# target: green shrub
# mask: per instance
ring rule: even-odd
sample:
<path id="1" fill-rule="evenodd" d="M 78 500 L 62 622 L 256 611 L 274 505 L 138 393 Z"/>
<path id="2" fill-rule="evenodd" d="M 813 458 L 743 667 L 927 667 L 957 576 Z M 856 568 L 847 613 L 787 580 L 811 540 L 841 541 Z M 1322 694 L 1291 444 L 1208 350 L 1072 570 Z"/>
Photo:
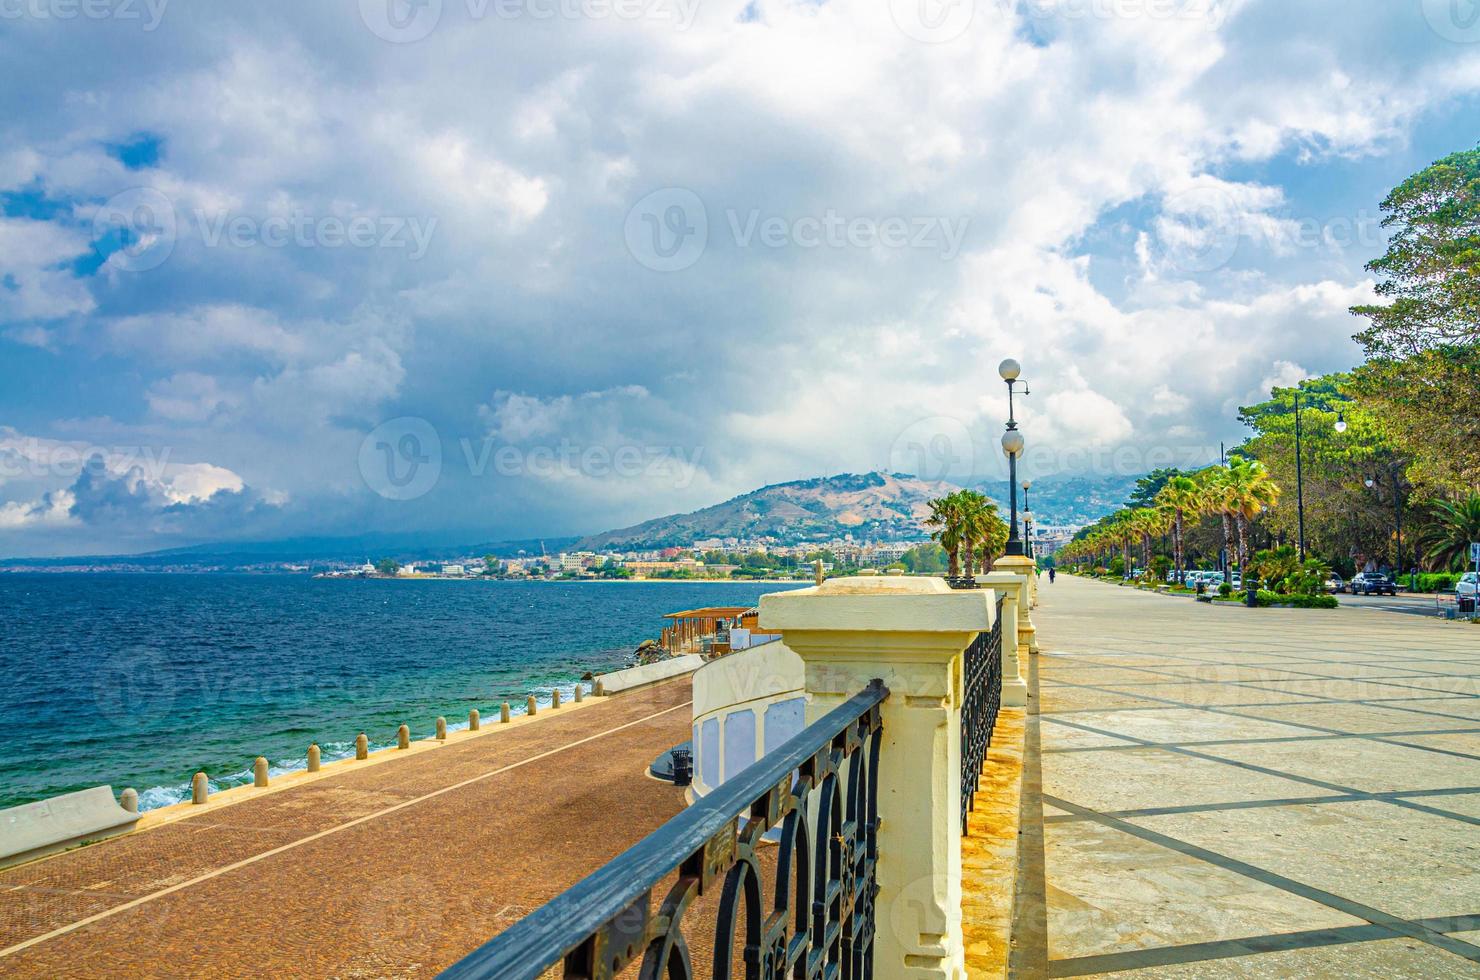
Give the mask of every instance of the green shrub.
<path id="1" fill-rule="evenodd" d="M 1261 589 L 1258 593 L 1257 602 L 1258 606 L 1265 607 L 1280 605 L 1297 608 L 1322 609 L 1338 608 L 1339 604 L 1335 596 L 1306 594 L 1283 594 Z"/>
<path id="2" fill-rule="evenodd" d="M 1220 597 L 1227 597 L 1231 595 L 1233 590 L 1231 585 L 1227 582 L 1223 582 L 1218 587 L 1218 593 Z"/>
<path id="3" fill-rule="evenodd" d="M 1418 576 L 1418 591 L 1427 593 L 1454 590 L 1460 578 L 1460 573 L 1423 573 Z"/>

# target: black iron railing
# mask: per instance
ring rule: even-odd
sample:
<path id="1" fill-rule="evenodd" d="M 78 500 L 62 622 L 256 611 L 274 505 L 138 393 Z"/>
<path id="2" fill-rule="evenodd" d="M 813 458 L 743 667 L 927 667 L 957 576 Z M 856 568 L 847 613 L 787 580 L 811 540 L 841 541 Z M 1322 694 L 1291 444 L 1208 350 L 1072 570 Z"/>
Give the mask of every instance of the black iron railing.
<path id="1" fill-rule="evenodd" d="M 961 823 L 963 836 L 967 834 L 968 816 L 973 806 L 978 780 L 986 759 L 1001 702 L 1002 676 L 1002 599 L 998 598 L 992 630 L 980 634 L 966 650 L 963 671 L 963 699 L 961 717 Z"/>
<path id="2" fill-rule="evenodd" d="M 871 978 L 876 886 L 878 765 L 881 725 L 880 705 L 890 694 L 879 680 L 692 805 L 632 848 L 442 973 L 453 980 L 533 980 L 563 960 L 565 978 L 610 978 L 640 960 L 640 978 L 692 978 L 694 972 L 682 918 L 696 898 L 720 887 L 714 930 L 712 977 L 729 979 L 736 956 L 735 935 L 741 912 L 745 923 L 738 957 L 746 978 Z M 757 848 L 763 834 L 780 827 L 772 902 L 762 909 L 763 876 Z M 653 889 L 676 872 L 677 879 L 655 911 Z"/>

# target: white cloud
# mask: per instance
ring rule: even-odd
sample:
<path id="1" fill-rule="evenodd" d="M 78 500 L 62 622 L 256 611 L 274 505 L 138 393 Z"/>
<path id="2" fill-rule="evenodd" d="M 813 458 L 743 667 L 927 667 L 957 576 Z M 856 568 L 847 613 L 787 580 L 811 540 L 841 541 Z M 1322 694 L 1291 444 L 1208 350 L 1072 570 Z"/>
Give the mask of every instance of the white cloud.
<path id="1" fill-rule="evenodd" d="M 944 44 L 917 43 L 873 0 L 725 0 L 701 5 L 687 30 L 653 19 L 471 19 L 465 6 L 447 3 L 440 27 L 418 44 L 388 44 L 364 29 L 355 10 L 269 1 L 165 18 L 144 61 L 117 35 L 27 22 L 0 41 L 12 75 L 0 188 L 44 197 L 49 218 L 0 218 L 0 315 L 8 341 L 46 348 L 59 379 L 107 371 L 108 406 L 88 408 L 119 433 L 221 465 L 248 489 L 235 491 L 205 472 L 194 489 L 224 498 L 264 485 L 287 491 L 311 528 L 324 495 L 364 493 L 355 458 L 362 435 L 386 417 L 427 417 L 451 452 L 460 437 L 517 443 L 704 447 L 701 473 L 682 492 L 660 479 L 533 490 L 451 477 L 416 517 L 524 532 L 638 517 L 778 479 L 888 465 L 895 439 L 922 419 L 949 418 L 971 434 L 980 472 L 994 472 L 1004 404 L 995 362 L 1019 355 L 1034 389 L 1018 406 L 1031 446 L 1212 443 L 1238 435 L 1232 414 L 1293 365 L 1312 373 L 1348 367 L 1358 357 L 1348 307 L 1372 295 L 1363 265 L 1382 243 L 1310 240 L 1308 225 L 1354 219 L 1414 166 L 1403 154 L 1416 131 L 1480 88 L 1480 47 L 1438 43 L 1414 5 L 1215 3 L 1210 17 L 1076 16 L 1087 5 L 980 3 L 969 30 Z M 209 246 L 196 214 L 257 219 L 298 212 L 436 221 L 425 257 L 385 248 Z M 967 224 L 962 255 L 946 262 L 937 250 L 739 245 L 729 234 L 729 214 L 808 220 L 831 212 L 867 219 L 947 219 Z M 92 212 L 118 191 L 143 184 L 171 199 L 183 228 L 170 259 L 154 271 L 75 278 L 67 262 L 88 251 Z M 708 212 L 708 246 L 689 270 L 663 275 L 635 262 L 623 230 L 633 202 L 663 186 L 692 189 Z M 159 163 L 129 172 L 106 149 L 141 132 L 161 138 Z M 85 428 L 58 383 L 29 416 Z M 400 527 L 412 519 L 406 508 L 375 518 Z M 58 487 L 24 489 L 27 508 Z"/>

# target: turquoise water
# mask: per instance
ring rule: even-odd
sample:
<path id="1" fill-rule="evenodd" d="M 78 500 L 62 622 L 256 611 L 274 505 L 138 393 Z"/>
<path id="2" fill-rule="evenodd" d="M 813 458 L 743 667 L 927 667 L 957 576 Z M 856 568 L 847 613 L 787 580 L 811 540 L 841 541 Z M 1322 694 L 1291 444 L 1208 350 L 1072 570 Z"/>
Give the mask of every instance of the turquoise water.
<path id="1" fill-rule="evenodd" d="M 664 613 L 706 605 L 746 605 L 785 585 L 742 583 L 558 583 L 451 581 L 318 580 L 302 576 L 0 574 L 0 808 L 100 784 L 138 788 L 145 809 L 184 799 L 192 773 L 203 769 L 217 789 L 250 781 L 252 759 L 263 754 L 275 773 L 304 767 L 308 744 L 318 741 L 326 761 L 352 754 L 355 735 L 364 730 L 373 748 L 393 745 L 398 724 L 407 723 L 414 738 L 430 736 L 439 714 L 460 729 L 473 707 L 486 718 L 507 700 L 520 712 L 528 694 L 547 704 L 556 688 L 568 699 L 582 673 L 627 666 L 636 643 L 658 635 Z"/>

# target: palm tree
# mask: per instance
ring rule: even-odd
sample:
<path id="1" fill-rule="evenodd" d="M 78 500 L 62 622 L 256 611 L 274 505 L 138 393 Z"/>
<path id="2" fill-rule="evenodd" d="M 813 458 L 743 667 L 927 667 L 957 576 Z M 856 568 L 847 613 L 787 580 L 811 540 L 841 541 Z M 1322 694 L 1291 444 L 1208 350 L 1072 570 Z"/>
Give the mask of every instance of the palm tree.
<path id="1" fill-rule="evenodd" d="M 1169 518 L 1165 512 L 1156 508 L 1137 508 L 1132 513 L 1132 526 L 1139 536 L 1142 549 L 1144 574 L 1149 577 L 1152 569 L 1152 542 L 1154 538 L 1165 534 L 1168 528 Z"/>
<path id="2" fill-rule="evenodd" d="M 995 520 L 996 505 L 980 492 L 968 490 L 962 490 L 953 495 L 958 498 L 961 521 L 960 538 L 965 557 L 965 575 L 969 578 L 974 577 L 977 542 L 985 540 L 990 533 L 990 522 Z"/>
<path id="3" fill-rule="evenodd" d="M 1436 570 L 1463 570 L 1468 565 L 1470 543 L 1480 541 L 1480 494 L 1471 494 L 1468 498 L 1458 501 L 1440 501 L 1433 504 L 1429 518 L 1419 532 L 1418 543 L 1426 558 Z"/>
<path id="4" fill-rule="evenodd" d="M 1009 532 L 1006 523 L 1000 519 L 997 505 L 987 498 L 981 514 L 977 550 L 981 571 L 985 573 L 991 570 L 997 558 L 1005 552 Z"/>
<path id="5" fill-rule="evenodd" d="M 1173 556 L 1179 582 L 1184 582 L 1185 550 L 1184 534 L 1188 518 L 1196 518 L 1202 513 L 1205 505 L 1205 495 L 1198 483 L 1190 477 L 1179 475 L 1170 478 L 1156 497 L 1158 503 L 1171 517 Z"/>
<path id="6" fill-rule="evenodd" d="M 1229 579 L 1229 572 L 1236 559 L 1236 517 L 1237 509 L 1232 503 L 1229 492 L 1229 467 L 1225 465 L 1209 466 L 1198 475 L 1204 487 L 1210 510 L 1218 514 L 1221 521 L 1224 540 L 1224 553 L 1226 557 L 1225 580 Z"/>
<path id="7" fill-rule="evenodd" d="M 1281 491 L 1261 462 L 1245 459 L 1230 460 L 1221 482 L 1220 496 L 1222 505 L 1228 507 L 1232 514 L 1238 535 L 1237 560 L 1241 575 L 1245 572 L 1249 557 L 1248 533 L 1251 521 L 1263 510 L 1272 507 L 1278 502 Z"/>
<path id="8" fill-rule="evenodd" d="M 953 578 L 959 577 L 964 515 L 959 492 L 928 501 L 930 513 L 924 522 L 926 526 L 935 528 L 931 534 L 932 540 L 938 541 L 948 554 L 948 575 Z"/>

